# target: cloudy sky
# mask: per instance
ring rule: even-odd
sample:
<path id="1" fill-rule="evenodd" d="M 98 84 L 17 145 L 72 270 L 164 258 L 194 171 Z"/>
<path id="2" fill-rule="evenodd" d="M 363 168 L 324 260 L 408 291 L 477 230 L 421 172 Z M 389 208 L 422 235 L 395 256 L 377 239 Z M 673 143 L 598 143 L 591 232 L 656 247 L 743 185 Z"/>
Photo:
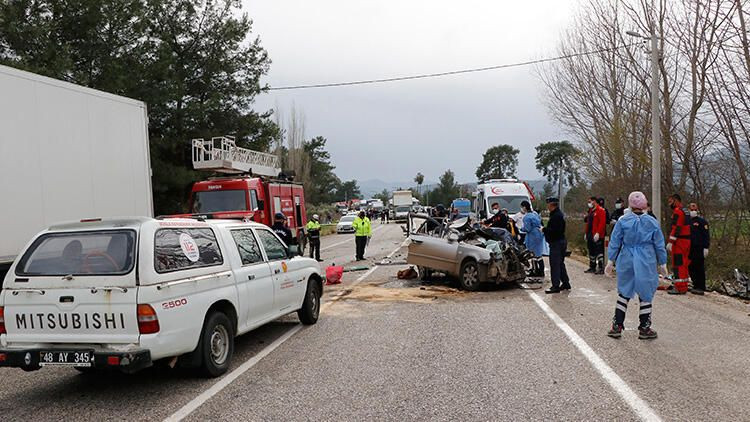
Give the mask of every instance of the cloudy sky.
<path id="1" fill-rule="evenodd" d="M 271 86 L 279 86 L 359 80 L 438 72 L 524 61 L 554 55 L 556 42 L 573 13 L 575 0 L 486 0 L 480 1 L 392 0 L 244 0 L 243 10 L 254 20 L 254 30 L 272 59 L 271 69 L 264 81 Z M 490 146 L 507 143 L 520 149 L 519 177 L 531 179 L 539 177 L 534 167 L 534 147 L 541 142 L 563 139 L 564 135 L 550 118 L 544 105 L 544 92 L 531 66 L 454 76 L 371 85 L 272 92 L 257 97 L 256 108 L 262 110 L 277 107 L 288 111 L 293 104 L 305 113 L 306 137 L 325 136 L 339 177 L 343 179 L 380 179 L 393 182 L 410 181 L 419 170 L 430 180 L 435 180 L 449 167 L 461 182 L 475 181 L 474 173 L 484 151 Z"/>

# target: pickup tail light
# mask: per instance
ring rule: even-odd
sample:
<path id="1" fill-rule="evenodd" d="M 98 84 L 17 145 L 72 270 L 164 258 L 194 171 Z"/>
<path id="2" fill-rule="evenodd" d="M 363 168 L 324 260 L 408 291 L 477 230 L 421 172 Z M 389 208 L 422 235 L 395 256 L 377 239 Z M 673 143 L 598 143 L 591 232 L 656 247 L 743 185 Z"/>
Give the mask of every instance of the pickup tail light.
<path id="1" fill-rule="evenodd" d="M 151 334 L 159 332 L 160 328 L 157 315 L 153 307 L 147 304 L 139 304 L 137 307 L 137 316 L 139 332 L 141 334 Z"/>
<path id="2" fill-rule="evenodd" d="M 0 334 L 4 334 L 8 333 L 6 331 L 4 315 L 4 307 L 1 307 L 0 305 Z"/>

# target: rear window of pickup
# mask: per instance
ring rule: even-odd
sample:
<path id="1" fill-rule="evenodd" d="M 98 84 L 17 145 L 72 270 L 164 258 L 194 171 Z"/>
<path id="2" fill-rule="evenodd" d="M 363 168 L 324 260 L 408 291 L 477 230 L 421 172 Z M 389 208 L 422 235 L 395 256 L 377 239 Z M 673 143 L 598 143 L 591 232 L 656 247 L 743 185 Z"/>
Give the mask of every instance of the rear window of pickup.
<path id="1" fill-rule="evenodd" d="M 104 230 L 98 231 L 47 233 L 37 238 L 24 254 L 17 267 L 16 274 L 23 276 L 57 276 L 74 275 L 78 276 L 111 275 L 123 275 L 129 273 L 134 266 L 136 232 L 132 230 Z"/>

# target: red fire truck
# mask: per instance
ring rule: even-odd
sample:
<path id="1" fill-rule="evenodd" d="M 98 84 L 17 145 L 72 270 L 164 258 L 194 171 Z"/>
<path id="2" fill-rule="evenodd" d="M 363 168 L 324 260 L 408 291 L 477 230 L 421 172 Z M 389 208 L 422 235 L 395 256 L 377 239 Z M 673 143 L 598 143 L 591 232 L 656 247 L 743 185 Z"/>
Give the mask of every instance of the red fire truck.
<path id="1" fill-rule="evenodd" d="M 221 177 L 212 177 L 205 181 L 196 182 L 192 188 L 189 204 L 191 214 L 204 216 L 208 218 L 244 218 L 271 226 L 276 212 L 286 215 L 288 225 L 299 245 L 303 245 L 303 229 L 307 223 L 303 185 L 282 176 L 278 156 L 237 147 L 232 137 L 216 137 L 209 140 L 193 139 L 193 164 L 195 169 L 227 174 Z"/>

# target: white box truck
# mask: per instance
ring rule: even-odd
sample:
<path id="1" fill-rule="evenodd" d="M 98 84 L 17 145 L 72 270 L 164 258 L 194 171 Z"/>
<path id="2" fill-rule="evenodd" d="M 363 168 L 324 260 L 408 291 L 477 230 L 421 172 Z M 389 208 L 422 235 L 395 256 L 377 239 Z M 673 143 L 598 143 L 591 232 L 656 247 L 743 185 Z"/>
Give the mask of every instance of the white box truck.
<path id="1" fill-rule="evenodd" d="M 121 216 L 153 216 L 153 211 L 146 103 L 0 65 L 0 281 L 4 276 L 13 260 L 34 234 L 56 222 L 89 218 Z"/>
<path id="2" fill-rule="evenodd" d="M 399 221 L 407 221 L 409 213 L 413 204 L 413 199 L 411 190 L 402 190 L 400 191 L 394 191 L 392 203 L 394 208 L 394 220 L 398 222 Z"/>

